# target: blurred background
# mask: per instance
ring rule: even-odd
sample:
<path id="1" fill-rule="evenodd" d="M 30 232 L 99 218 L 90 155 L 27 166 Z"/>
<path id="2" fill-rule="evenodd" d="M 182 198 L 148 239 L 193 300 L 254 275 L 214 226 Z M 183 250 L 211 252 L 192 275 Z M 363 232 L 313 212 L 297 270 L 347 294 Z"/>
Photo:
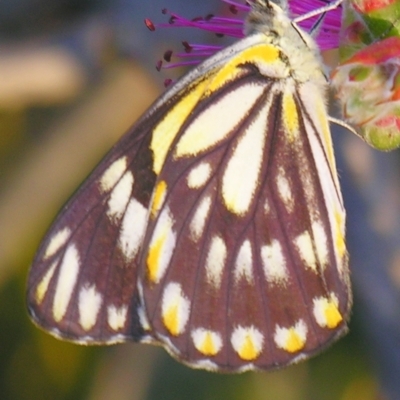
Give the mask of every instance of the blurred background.
<path id="1" fill-rule="evenodd" d="M 189 18 L 227 9 L 219 0 L 96 0 L 2 0 L 0 4 L 0 399 L 19 400 L 49 399 L 128 400 L 242 400 L 367 400 L 400 399 L 400 298 L 400 172 L 398 151 L 386 154 L 372 150 L 354 135 L 334 126 L 333 132 L 339 169 L 348 216 L 348 237 L 355 301 L 350 333 L 327 351 L 311 360 L 278 372 L 223 375 L 188 369 L 173 360 L 162 349 L 147 345 L 129 344 L 91 348 L 58 341 L 35 327 L 28 318 L 25 303 L 25 287 L 28 268 L 41 239 L 57 212 L 105 153 L 163 90 L 163 80 L 182 71 L 156 72 L 155 65 L 167 48 L 177 48 L 182 40 L 210 42 L 218 40 L 215 36 L 192 30 L 166 29 L 150 32 L 143 23 L 144 17 L 163 23 L 168 18 L 160 12 L 165 7 Z"/>

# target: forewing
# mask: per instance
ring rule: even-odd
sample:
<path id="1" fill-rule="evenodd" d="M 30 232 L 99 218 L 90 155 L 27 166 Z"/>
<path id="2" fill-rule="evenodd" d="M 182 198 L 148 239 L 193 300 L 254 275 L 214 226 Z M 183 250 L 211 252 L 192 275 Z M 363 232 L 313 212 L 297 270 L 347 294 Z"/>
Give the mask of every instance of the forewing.
<path id="1" fill-rule="evenodd" d="M 143 239 L 147 226 L 150 201 L 152 197 L 156 178 L 161 171 L 170 147 L 206 89 L 207 77 L 217 71 L 231 52 L 229 48 L 216 57 L 210 58 L 184 77 L 172 87 L 154 104 L 125 137 L 120 140 L 94 171 L 64 208 L 45 237 L 31 267 L 28 282 L 28 309 L 34 321 L 55 336 L 83 343 L 111 343 L 130 339 L 139 340 L 152 334 L 144 330 L 137 290 L 137 274 Z M 236 52 L 245 48 L 250 38 L 235 44 Z"/>
<path id="2" fill-rule="evenodd" d="M 241 74 L 215 90 L 207 91 L 183 126 L 171 147 L 157 181 L 139 274 L 140 294 L 147 326 L 174 356 L 194 367 L 228 371 L 240 371 L 257 368 L 269 369 L 287 365 L 319 351 L 345 332 L 351 299 L 348 278 L 346 249 L 344 243 L 344 212 L 338 182 L 324 103 L 318 89 L 307 84 L 295 86 L 262 75 L 251 64 L 240 66 Z M 314 95 L 312 104 L 308 102 L 310 89 Z M 215 78 L 210 77 L 209 86 L 213 85 Z"/>
<path id="3" fill-rule="evenodd" d="M 151 140 L 154 126 L 185 92 L 175 90 L 173 94 L 167 93 L 155 105 L 112 149 L 63 209 L 45 237 L 31 267 L 28 282 L 28 307 L 31 316 L 36 323 L 56 336 L 82 343 L 111 343 L 130 339 L 139 340 L 144 334 L 138 314 L 137 275 L 138 261 L 147 224 L 148 209 L 156 177 Z"/>

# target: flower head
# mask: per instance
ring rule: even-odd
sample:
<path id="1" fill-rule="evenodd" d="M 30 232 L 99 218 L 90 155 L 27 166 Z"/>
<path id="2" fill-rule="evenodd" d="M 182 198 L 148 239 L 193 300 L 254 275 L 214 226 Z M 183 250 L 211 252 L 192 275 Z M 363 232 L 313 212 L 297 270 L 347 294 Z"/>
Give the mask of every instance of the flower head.
<path id="1" fill-rule="evenodd" d="M 339 64 L 332 73 L 332 85 L 336 90 L 343 117 L 355 127 L 359 135 L 369 144 L 375 148 L 386 151 L 400 147 L 400 37 L 399 33 L 400 23 L 398 16 L 400 11 L 400 2 L 393 0 L 351 0 L 346 6 L 344 12 L 344 21 L 340 37 Z"/>

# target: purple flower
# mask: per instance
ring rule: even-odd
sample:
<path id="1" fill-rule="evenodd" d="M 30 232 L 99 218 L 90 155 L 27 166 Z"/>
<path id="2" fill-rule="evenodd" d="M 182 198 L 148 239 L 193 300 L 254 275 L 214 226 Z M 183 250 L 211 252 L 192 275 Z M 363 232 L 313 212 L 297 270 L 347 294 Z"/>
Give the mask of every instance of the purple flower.
<path id="1" fill-rule="evenodd" d="M 228 5 L 227 16 L 217 16 L 210 14 L 204 17 L 199 17 L 191 19 L 185 18 L 177 14 L 164 9 L 163 13 L 170 16 L 169 23 L 162 24 L 158 24 L 157 27 L 191 27 L 215 33 L 218 36 L 225 36 L 237 38 L 242 38 L 243 36 L 245 17 L 250 10 L 250 6 L 233 0 L 219 0 Z M 170 62 L 173 55 L 171 49 L 164 53 L 164 57 L 165 65 L 160 60 L 157 65 L 157 69 L 164 68 L 170 68 L 187 65 L 196 65 L 203 59 L 212 55 L 225 46 L 191 43 L 185 41 L 183 42 L 184 52 L 175 53 L 174 57 L 178 59 L 178 62 Z M 318 33 L 316 40 L 321 50 L 333 49 L 338 47 L 339 33 L 341 21 L 341 7 L 334 10 L 327 12 Z M 289 0 L 289 9 L 293 18 L 304 14 L 327 4 L 324 0 Z M 315 16 L 299 23 L 300 26 L 307 31 L 314 25 L 319 16 Z M 154 25 L 148 20 L 145 21 L 150 30 L 154 30 Z"/>

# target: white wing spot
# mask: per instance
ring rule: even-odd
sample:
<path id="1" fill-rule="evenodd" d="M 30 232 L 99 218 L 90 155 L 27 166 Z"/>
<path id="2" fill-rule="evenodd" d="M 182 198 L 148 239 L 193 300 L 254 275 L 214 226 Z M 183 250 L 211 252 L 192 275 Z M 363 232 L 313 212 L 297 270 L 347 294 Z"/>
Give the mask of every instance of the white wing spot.
<path id="1" fill-rule="evenodd" d="M 140 279 L 137 283 L 137 288 L 140 300 L 140 305 L 138 305 L 137 310 L 137 314 L 139 318 L 139 321 L 141 325 L 144 330 L 149 331 L 150 329 L 150 322 L 149 322 L 145 308 L 142 304 L 145 304 L 143 289 L 143 285 Z"/>
<path id="2" fill-rule="evenodd" d="M 261 110 L 261 111 L 241 136 L 236 146 L 224 172 L 222 180 L 222 196 L 225 204 L 228 210 L 238 215 L 243 215 L 248 212 L 255 195 L 256 190 L 259 185 L 259 178 L 262 166 L 266 136 L 266 123 L 269 112 L 269 103 Z"/>
<path id="3" fill-rule="evenodd" d="M 158 283 L 163 276 L 168 266 L 176 244 L 176 232 L 173 230 L 174 220 L 168 207 L 165 207 L 161 212 L 153 233 L 151 241 L 149 246 L 147 258 L 147 271 L 149 280 L 154 283 Z"/>
<path id="4" fill-rule="evenodd" d="M 147 331 L 150 330 L 151 327 L 144 308 L 143 306 L 139 306 L 137 310 L 137 312 L 139 319 L 140 324 L 143 329 Z"/>
<path id="5" fill-rule="evenodd" d="M 60 322 L 65 314 L 71 298 L 78 276 L 80 265 L 80 259 L 78 251 L 74 244 L 70 244 L 66 250 L 63 259 L 62 259 L 55 291 L 53 306 L 53 317 L 56 322 Z"/>
<path id="6" fill-rule="evenodd" d="M 322 267 L 326 267 L 328 263 L 328 245 L 327 236 L 324 228 L 321 222 L 313 222 L 312 225 L 313 236 L 315 243 L 318 259 Z"/>
<path id="7" fill-rule="evenodd" d="M 330 297 L 318 297 L 313 299 L 313 312 L 315 319 L 319 325 L 323 328 L 327 328 L 332 329 L 336 328 L 339 323 L 343 320 L 343 318 L 339 310 L 338 301 L 336 294 L 330 292 Z"/>
<path id="8" fill-rule="evenodd" d="M 192 189 L 196 189 L 200 188 L 206 183 L 209 178 L 211 174 L 211 168 L 210 164 L 206 162 L 202 162 L 191 170 L 190 171 L 187 177 L 187 181 L 188 187 Z"/>
<path id="9" fill-rule="evenodd" d="M 274 340 L 278 348 L 280 348 L 290 353 L 294 353 L 299 351 L 304 348 L 306 342 L 307 336 L 307 326 L 303 320 L 299 320 L 294 326 L 287 328 L 277 325 L 275 331 Z"/>
<path id="10" fill-rule="evenodd" d="M 118 219 L 122 216 L 125 211 L 130 198 L 133 186 L 134 180 L 133 174 L 128 171 L 124 175 L 115 186 L 112 191 L 110 197 L 108 201 L 108 206 L 107 215 L 111 218 Z"/>
<path id="11" fill-rule="evenodd" d="M 66 243 L 69 238 L 71 234 L 71 230 L 69 228 L 65 227 L 59 231 L 51 238 L 49 243 L 46 249 L 43 259 L 45 260 L 52 256 Z"/>
<path id="12" fill-rule="evenodd" d="M 56 266 L 57 266 L 57 261 L 54 261 L 42 279 L 39 283 L 36 288 L 35 296 L 37 304 L 40 304 L 43 300 L 47 292 L 50 281 L 54 274 Z"/>
<path id="13" fill-rule="evenodd" d="M 190 309 L 190 301 L 183 293 L 181 285 L 175 282 L 170 282 L 165 288 L 163 295 L 161 309 L 163 323 L 167 329 L 173 336 L 177 336 L 183 332 L 189 317 Z"/>
<path id="14" fill-rule="evenodd" d="M 248 361 L 254 360 L 258 357 L 262 350 L 264 341 L 264 336 L 258 329 L 253 326 L 246 327 L 238 326 L 234 330 L 231 336 L 231 342 L 232 346 L 241 359 Z"/>
<path id="15" fill-rule="evenodd" d="M 285 284 L 289 278 L 288 271 L 286 265 L 286 260 L 284 255 L 282 249 L 281 245 L 278 240 L 272 240 L 271 244 L 269 245 L 262 246 L 261 251 L 261 257 L 263 262 L 264 270 L 265 275 L 268 282 L 273 283 Z"/>
<path id="16" fill-rule="evenodd" d="M 129 203 L 122 221 L 118 244 L 121 250 L 128 261 L 133 259 L 136 255 L 142 243 L 147 224 L 147 209 L 136 200 L 132 199 Z"/>
<path id="17" fill-rule="evenodd" d="M 311 238 L 310 233 L 306 231 L 296 237 L 294 241 L 297 248 L 299 252 L 301 258 L 305 264 L 306 267 L 309 268 L 315 272 L 317 272 L 317 267 L 316 263 L 315 252 Z"/>
<path id="18" fill-rule="evenodd" d="M 327 238 L 322 224 L 318 222 L 313 222 L 312 227 L 312 237 L 310 232 L 306 231 L 296 237 L 294 242 L 299 252 L 299 254 L 306 267 L 318 273 L 318 262 L 322 270 L 328 265 L 328 255 Z"/>
<path id="19" fill-rule="evenodd" d="M 213 356 L 217 354 L 221 350 L 222 346 L 222 339 L 221 335 L 217 332 L 203 328 L 199 328 L 194 330 L 191 334 L 194 345 L 198 351 L 204 355 L 209 356 Z"/>
<path id="20" fill-rule="evenodd" d="M 108 168 L 104 173 L 100 179 L 100 188 L 104 193 L 112 189 L 121 177 L 125 172 L 127 168 L 127 157 L 121 157 L 108 167 Z"/>
<path id="21" fill-rule="evenodd" d="M 210 196 L 203 197 L 198 206 L 190 223 L 190 231 L 192 240 L 197 241 L 200 237 L 203 232 L 205 224 L 208 218 L 209 213 L 211 208 L 211 200 Z"/>
<path id="22" fill-rule="evenodd" d="M 107 308 L 107 319 L 109 327 L 115 331 L 117 331 L 122 330 L 125 326 L 127 319 L 128 306 L 117 307 L 114 305 L 112 305 Z"/>
<path id="23" fill-rule="evenodd" d="M 239 282 L 241 278 L 245 278 L 248 283 L 254 283 L 253 266 L 253 256 L 252 251 L 251 244 L 249 240 L 245 240 L 242 244 L 239 251 L 236 259 L 234 271 L 234 275 L 235 283 Z"/>
<path id="24" fill-rule="evenodd" d="M 232 91 L 226 96 L 219 101 L 211 105 L 204 112 L 200 113 L 188 127 L 177 144 L 174 158 L 178 158 L 196 155 L 207 150 L 231 135 L 233 130 L 238 124 L 245 114 L 253 105 L 262 93 L 264 89 L 262 85 L 257 86 L 248 84 L 250 85 L 243 85 Z M 232 110 L 238 110 L 242 111 L 232 113 Z M 218 120 L 218 124 L 214 123 Z"/>
<path id="25" fill-rule="evenodd" d="M 268 199 L 266 199 L 264 203 L 264 211 L 267 216 L 271 210 L 270 207 L 270 205 Z"/>
<path id="26" fill-rule="evenodd" d="M 219 288 L 221 283 L 222 275 L 225 265 L 227 253 L 226 245 L 223 239 L 219 236 L 215 236 L 211 238 L 211 242 L 207 256 L 205 265 L 207 278 L 208 283 L 214 287 Z"/>
<path id="27" fill-rule="evenodd" d="M 279 195 L 284 204 L 287 209 L 288 213 L 293 211 L 294 203 L 294 199 L 291 188 L 289 180 L 286 178 L 284 170 L 280 167 L 276 180 L 277 187 Z"/>
<path id="28" fill-rule="evenodd" d="M 81 326 L 85 331 L 89 331 L 95 325 L 100 308 L 103 300 L 102 296 L 96 289 L 95 285 L 89 285 L 82 287 L 79 293 L 78 307 L 79 311 L 79 322 Z"/>

